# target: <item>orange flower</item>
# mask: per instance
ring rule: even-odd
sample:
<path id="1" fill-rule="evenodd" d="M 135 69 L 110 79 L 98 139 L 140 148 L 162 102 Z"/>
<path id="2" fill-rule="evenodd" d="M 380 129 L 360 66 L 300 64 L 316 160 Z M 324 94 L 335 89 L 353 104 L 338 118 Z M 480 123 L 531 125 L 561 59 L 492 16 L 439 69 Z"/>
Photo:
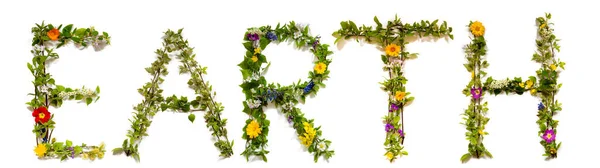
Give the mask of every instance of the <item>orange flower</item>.
<path id="1" fill-rule="evenodd" d="M 60 35 L 60 33 L 58 29 L 55 28 L 51 29 L 51 30 L 47 32 L 47 36 L 51 39 L 50 40 L 54 41 L 58 40 L 58 38 Z"/>

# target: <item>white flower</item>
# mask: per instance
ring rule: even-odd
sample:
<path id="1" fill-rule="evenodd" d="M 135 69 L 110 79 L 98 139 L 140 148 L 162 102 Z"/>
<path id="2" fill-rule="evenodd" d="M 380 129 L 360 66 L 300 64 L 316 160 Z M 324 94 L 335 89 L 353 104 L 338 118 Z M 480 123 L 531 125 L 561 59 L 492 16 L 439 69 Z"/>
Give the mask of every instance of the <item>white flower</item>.
<path id="1" fill-rule="evenodd" d="M 321 151 L 324 151 L 326 148 L 326 144 L 324 142 L 320 142 L 318 145 L 318 149 Z"/>
<path id="2" fill-rule="evenodd" d="M 492 81 L 489 87 L 492 89 L 500 89 L 505 87 L 508 86 L 509 82 L 507 79 L 502 79 L 504 80 L 496 80 Z"/>
<path id="3" fill-rule="evenodd" d="M 309 24 L 296 23 L 296 25 L 295 25 L 298 30 L 299 31 L 294 32 L 294 39 L 301 39 L 303 35 L 303 33 L 302 33 L 306 27 L 308 27 Z M 309 30 L 307 35 L 310 36 L 310 30 Z"/>
<path id="4" fill-rule="evenodd" d="M 252 29 L 248 30 L 248 33 L 251 34 L 255 34 L 262 35 L 263 33 L 260 29 L 256 28 L 250 28 Z"/>
<path id="5" fill-rule="evenodd" d="M 95 96 L 96 92 L 90 89 L 85 88 L 81 89 L 76 89 L 73 91 L 68 92 L 62 91 L 57 95 L 63 99 L 67 99 L 72 96 L 78 95 L 78 94 L 83 96 L 84 97 L 91 97 Z"/>
<path id="6" fill-rule="evenodd" d="M 259 100 L 247 100 L 246 102 L 249 107 L 250 108 L 252 109 L 260 107 L 262 102 Z"/>
<path id="7" fill-rule="evenodd" d="M 287 103 L 283 105 L 282 104 L 282 109 L 284 109 L 286 111 L 291 111 L 293 108 L 294 107 L 292 103 Z"/>
<path id="8" fill-rule="evenodd" d="M 46 47 L 43 45 L 34 45 L 33 48 L 34 51 L 44 51 Z"/>
<path id="9" fill-rule="evenodd" d="M 296 23 L 295 27 L 296 26 L 297 29 L 298 27 L 299 31 L 304 31 L 305 28 L 309 26 L 309 24 L 301 23 Z"/>
<path id="10" fill-rule="evenodd" d="M 388 68 L 386 69 L 397 67 L 401 67 L 403 63 L 403 61 L 399 58 L 390 58 L 389 62 L 387 63 L 389 64 L 384 65 L 384 68 Z"/>
<path id="11" fill-rule="evenodd" d="M 49 90 L 48 86 L 44 85 L 42 85 L 42 87 L 41 85 L 39 89 L 41 89 L 39 91 L 43 93 L 48 93 L 48 88 Z"/>

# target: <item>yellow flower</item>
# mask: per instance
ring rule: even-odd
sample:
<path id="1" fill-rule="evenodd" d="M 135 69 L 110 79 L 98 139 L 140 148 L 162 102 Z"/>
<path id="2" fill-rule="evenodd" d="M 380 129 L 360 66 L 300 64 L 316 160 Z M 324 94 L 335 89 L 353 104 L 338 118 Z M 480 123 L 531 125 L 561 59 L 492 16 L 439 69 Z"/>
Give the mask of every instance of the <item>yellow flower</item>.
<path id="1" fill-rule="evenodd" d="M 259 124 L 256 120 L 252 120 L 247 126 L 246 129 L 246 133 L 250 139 L 256 138 L 260 133 L 261 135 L 261 129 Z"/>
<path id="2" fill-rule="evenodd" d="M 261 49 L 259 48 L 255 48 L 254 50 L 254 54 L 260 54 L 261 53 Z"/>
<path id="3" fill-rule="evenodd" d="M 526 87 L 524 86 L 526 85 L 522 82 L 518 84 L 520 85 L 519 86 L 522 88 Z"/>
<path id="4" fill-rule="evenodd" d="M 554 72 L 557 68 L 558 67 L 554 64 L 551 64 L 550 67 Z"/>
<path id="5" fill-rule="evenodd" d="M 479 129 L 478 132 L 480 135 L 484 135 L 483 129 Z"/>
<path id="6" fill-rule="evenodd" d="M 384 155 L 386 156 L 388 160 L 392 160 L 394 158 L 394 154 L 392 152 L 388 152 Z"/>
<path id="7" fill-rule="evenodd" d="M 470 29 L 471 33 L 475 36 L 483 36 L 485 32 L 485 28 L 482 24 L 481 22 L 477 21 L 473 22 L 470 26 Z"/>
<path id="8" fill-rule="evenodd" d="M 528 89 L 532 87 L 533 85 L 533 81 L 529 80 L 527 80 L 526 83 L 526 87 L 524 88 Z"/>
<path id="9" fill-rule="evenodd" d="M 327 67 L 327 65 L 321 62 L 317 63 L 314 67 L 314 71 L 315 70 L 317 74 L 323 74 L 325 71 Z"/>
<path id="10" fill-rule="evenodd" d="M 541 29 L 545 27 L 547 25 L 545 23 L 541 25 L 540 26 L 539 28 Z"/>
<path id="11" fill-rule="evenodd" d="M 42 158 L 45 154 L 47 151 L 46 145 L 44 144 L 38 144 L 38 145 L 34 150 L 34 151 L 39 158 Z"/>
<path id="12" fill-rule="evenodd" d="M 251 59 L 253 62 L 257 62 L 258 60 L 257 56 L 255 55 L 254 56 L 253 55 Z"/>
<path id="13" fill-rule="evenodd" d="M 474 78 L 475 76 L 475 74 L 473 70 L 471 73 L 471 78 Z"/>
<path id="14" fill-rule="evenodd" d="M 84 160 L 88 159 L 88 153 L 83 153 L 82 156 L 83 161 Z"/>
<path id="15" fill-rule="evenodd" d="M 400 46 L 399 46 L 395 44 L 390 44 L 385 47 L 385 51 L 387 55 L 393 57 L 397 57 L 399 54 L 401 49 Z"/>
<path id="16" fill-rule="evenodd" d="M 310 124 L 306 122 L 303 122 L 305 133 L 302 134 L 304 135 L 299 136 L 299 138 L 301 141 L 301 143 L 307 147 L 311 145 L 313 141 L 316 134 L 316 130 L 310 126 Z"/>
<path id="17" fill-rule="evenodd" d="M 536 92 L 536 89 L 531 89 L 530 92 L 532 95 L 536 94 L 537 90 Z"/>
<path id="18" fill-rule="evenodd" d="M 397 91 L 396 91 L 395 95 L 395 99 L 398 101 L 402 101 L 406 94 L 405 92 Z"/>

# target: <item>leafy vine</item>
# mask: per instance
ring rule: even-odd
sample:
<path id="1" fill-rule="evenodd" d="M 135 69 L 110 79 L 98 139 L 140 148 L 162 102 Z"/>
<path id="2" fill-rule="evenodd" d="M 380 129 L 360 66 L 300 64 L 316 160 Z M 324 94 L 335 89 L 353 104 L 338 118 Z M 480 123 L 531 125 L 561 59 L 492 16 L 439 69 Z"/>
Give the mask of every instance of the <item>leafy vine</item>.
<path id="1" fill-rule="evenodd" d="M 474 22 L 470 22 L 468 26 L 471 33 L 473 35 L 471 43 L 465 46 L 465 57 L 468 62 L 464 66 L 471 75 L 471 80 L 463 91 L 464 95 L 471 97 L 470 104 L 463 114 L 463 123 L 466 127 L 467 131 L 465 135 L 467 140 L 469 141 L 468 152 L 461 157 L 462 163 L 467 162 L 470 158 L 493 157 L 491 153 L 486 149 L 483 143 L 484 135 L 489 135 L 484 129 L 490 118 L 485 116 L 488 111 L 487 102 L 482 103 L 484 93 L 482 90 L 482 83 L 481 78 L 486 76 L 488 74 L 483 70 L 488 67 L 489 63 L 485 61 L 485 57 L 487 50 L 486 42 L 484 36 L 485 28 L 481 22 L 476 21 Z"/>
<path id="2" fill-rule="evenodd" d="M 560 51 L 559 41 L 553 33 L 554 29 L 549 26 L 554 24 L 548 21 L 551 19 L 551 14 L 547 13 L 544 17 L 536 17 L 537 35 L 536 43 L 537 49 L 531 60 L 541 64 L 541 68 L 536 71 L 536 76 L 530 76 L 525 80 L 519 77 L 509 78 L 499 80 L 488 77 L 484 83 L 478 80 L 488 74 L 481 70 L 489 65 L 482 56 L 485 55 L 485 42 L 481 32 L 481 37 L 476 37 L 473 41 L 467 48 L 467 53 L 471 52 L 472 58 L 467 57 L 470 62 L 464 66 L 472 73 L 473 79 L 478 82 L 472 82 L 462 91 L 465 95 L 473 97 L 473 101 L 464 114 L 471 113 L 470 115 L 482 115 L 487 111 L 486 102 L 482 105 L 478 104 L 480 100 L 475 101 L 475 99 L 480 99 L 485 92 L 496 95 L 503 93 L 507 94 L 514 93 L 521 95 L 525 92 L 529 92 L 533 96 L 539 97 L 541 101 L 537 106 L 538 111 L 537 115 L 539 118 L 536 122 L 539 127 L 538 135 L 541 137 L 540 143 L 544 148 L 546 152 L 542 155 L 549 159 L 555 158 L 562 143 L 556 141 L 558 121 L 552 118 L 555 114 L 562 110 L 562 104 L 557 101 L 555 97 L 562 85 L 557 79 L 561 71 L 564 70 L 565 63 L 556 57 L 556 53 Z M 481 142 L 483 134 L 487 135 L 487 132 L 483 132 L 484 126 L 490 119 L 480 116 L 476 116 L 471 118 L 466 118 L 466 123 L 471 123 L 472 125 L 467 124 L 467 139 L 471 141 L 469 148 L 469 153 L 465 154 L 461 157 L 461 161 L 466 162 L 472 157 L 480 157 L 482 152 L 491 157 Z M 483 31 L 486 29 L 479 23 Z M 477 35 L 473 31 L 471 27 L 472 35 Z M 472 27 L 477 22 L 469 24 Z M 481 114 L 475 114 L 478 109 Z"/>
<path id="3" fill-rule="evenodd" d="M 408 80 L 403 75 L 403 69 L 405 61 L 417 58 L 417 53 L 411 53 L 406 50 L 405 46 L 409 43 L 407 38 L 413 36 L 423 37 L 430 36 L 438 38 L 447 36 L 453 39 L 452 28 L 447 26 L 445 21 L 440 25 L 438 25 L 438 19 L 432 22 L 423 20 L 412 24 L 407 23 L 403 24 L 400 19 L 396 16 L 394 20 L 389 20 L 385 26 L 374 16 L 374 20 L 377 25 L 375 28 L 364 25 L 359 27 L 352 21 L 345 21 L 341 22 L 341 29 L 333 33 L 333 36 L 337 37 L 336 43 L 340 40 L 353 38 L 357 40 L 362 39 L 366 42 L 377 45 L 386 53 L 381 55 L 381 59 L 385 65 L 383 69 L 388 72 L 390 78 L 381 83 L 382 89 L 388 93 L 388 111 L 382 119 L 385 125 L 386 137 L 384 144 L 386 151 L 384 155 L 391 162 L 403 155 L 408 155 L 408 152 L 404 150 L 403 143 L 405 136 L 403 111 L 405 106 L 409 105 L 414 99 L 406 90 L 405 85 Z"/>
<path id="4" fill-rule="evenodd" d="M 27 64 L 28 69 L 34 77 L 33 85 L 34 87 L 34 92 L 29 94 L 35 98 L 26 103 L 33 111 L 32 114 L 35 122 L 33 132 L 36 137 L 36 146 L 34 150 L 35 154 L 41 159 L 46 159 L 59 158 L 61 161 L 70 158 L 81 157 L 84 159 L 95 160 L 96 158 L 103 159 L 105 151 L 105 143 L 95 146 L 91 146 L 84 143 L 77 145 L 71 141 L 59 142 L 52 135 L 55 128 L 54 114 L 49 113 L 49 107 L 60 108 L 64 100 L 75 100 L 85 102 L 87 106 L 99 99 L 100 88 L 98 87 L 94 90 L 84 87 L 75 89 L 56 84 L 55 80 L 47 70 L 47 65 L 60 57 L 54 50 L 64 46 L 72 42 L 77 48 L 84 49 L 91 45 L 99 51 L 106 45 L 110 44 L 110 37 L 107 32 L 99 33 L 94 27 L 86 28 L 74 28 L 72 24 L 64 26 L 59 24 L 58 28 L 51 24 L 45 24 L 43 21 L 42 24 L 37 24 L 32 29 L 33 36 L 32 43 L 33 48 L 31 52 L 33 56 L 32 62 Z"/>
<path id="5" fill-rule="evenodd" d="M 137 91 L 146 99 L 143 102 L 134 107 L 135 112 L 133 117 L 131 129 L 127 134 L 128 139 L 124 140 L 122 147 L 113 149 L 114 155 L 124 153 L 128 156 L 132 156 L 136 161 L 140 161 L 138 147 L 143 137 L 148 135 L 146 132 L 151 123 L 151 119 L 157 112 L 169 110 L 186 113 L 198 111 L 206 111 L 204 118 L 207 126 L 216 140 L 214 144 L 221 152 L 220 157 L 230 157 L 233 153 L 232 149 L 233 141 L 229 141 L 227 136 L 226 123 L 227 119 L 221 119 L 221 113 L 224 108 L 220 103 L 214 100 L 216 93 L 212 91 L 212 86 L 203 77 L 207 68 L 200 65 L 195 61 L 195 55 L 187 40 L 183 39 L 182 32 L 183 28 L 176 31 L 167 30 L 163 39 L 163 48 L 156 50 L 157 60 L 153 62 L 151 67 L 147 67 L 146 70 L 152 77 L 151 81 L 147 83 Z M 168 75 L 167 66 L 171 60 L 173 55 L 183 63 L 179 67 L 180 74 L 188 73 L 192 76 L 188 83 L 189 87 L 194 90 L 196 95 L 195 99 L 191 100 L 184 96 L 179 96 L 174 95 L 166 98 L 161 95 L 163 91 L 159 85 L 165 80 L 162 78 Z M 188 118 L 191 122 L 195 122 L 195 114 L 189 113 Z"/>
<path id="6" fill-rule="evenodd" d="M 243 129 L 244 133 L 242 138 L 246 140 L 245 151 L 241 154 L 248 160 L 250 156 L 256 156 L 261 157 L 264 162 L 268 161 L 266 156 L 269 152 L 266 148 L 270 122 L 266 117 L 263 107 L 271 103 L 275 103 L 276 107 L 286 116 L 299 136 L 298 138 L 304 146 L 308 148 L 308 153 L 313 153 L 315 162 L 317 162 L 319 157 L 323 155 L 326 160 L 333 156 L 334 151 L 329 149 L 331 141 L 321 138 L 321 134 L 320 126 L 315 128 L 313 119 L 307 119 L 299 108 L 295 107 L 299 100 L 305 101 L 306 96 L 311 95 L 315 95 L 320 88 L 326 85 L 322 82 L 327 79 L 329 74 L 328 65 L 332 61 L 326 57 L 334 53 L 329 50 L 327 44 L 321 44 L 319 40 L 320 36 L 314 37 L 309 35 L 309 27 L 291 22 L 282 26 L 279 24 L 274 28 L 267 26 L 249 28 L 244 37 L 244 41 L 243 45 L 247 50 L 243 61 L 237 65 L 241 68 L 244 81 L 240 86 L 246 97 L 243 112 L 250 116 Z M 277 83 L 268 83 L 263 75 L 267 70 L 270 64 L 262 53 L 269 43 L 273 42 L 277 43 L 286 41 L 293 42 L 298 49 L 310 50 L 316 56 L 314 70 L 309 72 L 309 81 L 300 81 L 288 86 L 283 86 Z"/>

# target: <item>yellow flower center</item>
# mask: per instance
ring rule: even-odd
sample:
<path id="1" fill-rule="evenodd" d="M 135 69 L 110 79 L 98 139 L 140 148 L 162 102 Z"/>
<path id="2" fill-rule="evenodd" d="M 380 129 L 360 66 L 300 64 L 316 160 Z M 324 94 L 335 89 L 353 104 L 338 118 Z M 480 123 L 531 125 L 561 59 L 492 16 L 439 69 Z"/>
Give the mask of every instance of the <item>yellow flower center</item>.
<path id="1" fill-rule="evenodd" d="M 477 89 L 476 91 L 475 89 L 475 94 L 478 95 L 482 92 L 481 91 Z"/>
<path id="2" fill-rule="evenodd" d="M 45 114 L 43 113 L 39 113 L 38 116 L 40 119 L 44 119 L 45 118 Z"/>
<path id="3" fill-rule="evenodd" d="M 547 136 L 547 140 L 548 139 L 552 138 L 552 134 L 547 134 L 546 138 Z"/>

